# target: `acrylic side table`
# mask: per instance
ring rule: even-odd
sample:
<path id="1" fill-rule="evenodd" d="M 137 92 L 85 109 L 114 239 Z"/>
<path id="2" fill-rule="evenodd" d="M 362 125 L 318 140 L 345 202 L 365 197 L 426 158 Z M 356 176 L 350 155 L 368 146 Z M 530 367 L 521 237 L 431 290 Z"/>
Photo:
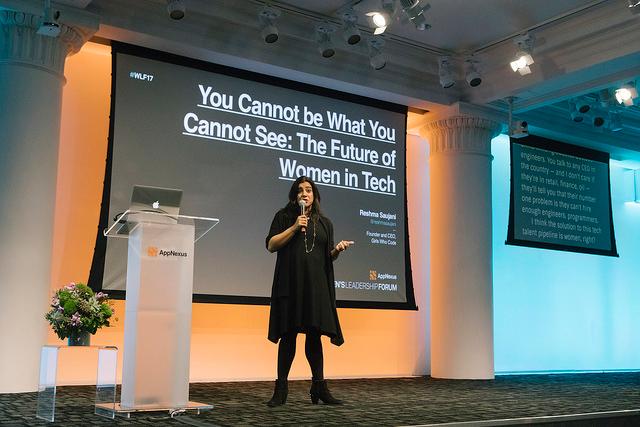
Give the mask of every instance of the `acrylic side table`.
<path id="1" fill-rule="evenodd" d="M 98 362 L 96 380 L 95 414 L 114 419 L 116 392 L 116 375 L 118 348 L 113 346 L 82 346 L 46 345 L 42 347 L 40 361 L 40 369 L 36 417 L 50 422 L 55 420 L 57 375 L 59 356 L 69 352 L 84 349 L 98 353 Z"/>

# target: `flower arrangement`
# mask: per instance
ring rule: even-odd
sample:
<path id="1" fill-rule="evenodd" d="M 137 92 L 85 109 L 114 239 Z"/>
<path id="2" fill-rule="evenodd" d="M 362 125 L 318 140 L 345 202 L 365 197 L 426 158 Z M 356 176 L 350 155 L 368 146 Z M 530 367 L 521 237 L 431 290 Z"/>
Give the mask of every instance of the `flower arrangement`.
<path id="1" fill-rule="evenodd" d="M 92 289 L 84 284 L 71 282 L 71 283 L 56 291 L 51 302 L 51 309 L 46 313 L 45 317 L 48 321 L 59 338 L 63 339 L 79 333 L 86 333 L 95 334 L 98 328 L 111 325 L 109 321 L 113 314 L 113 310 L 108 299 L 108 295 L 102 292 L 94 293 Z"/>

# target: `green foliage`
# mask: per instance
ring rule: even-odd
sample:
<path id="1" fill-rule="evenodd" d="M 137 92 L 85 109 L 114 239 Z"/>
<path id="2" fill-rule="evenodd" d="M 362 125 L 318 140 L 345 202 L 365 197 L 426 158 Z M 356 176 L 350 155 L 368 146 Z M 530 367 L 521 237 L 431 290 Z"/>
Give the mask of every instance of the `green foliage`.
<path id="1" fill-rule="evenodd" d="M 104 326 L 110 326 L 110 319 L 113 314 L 113 309 L 110 304 L 107 294 L 100 292 L 94 294 L 93 290 L 84 284 L 80 283 L 71 283 L 56 292 L 52 299 L 49 311 L 44 315 L 59 338 L 64 339 L 70 336 L 72 332 L 88 332 L 94 335 L 98 329 Z"/>

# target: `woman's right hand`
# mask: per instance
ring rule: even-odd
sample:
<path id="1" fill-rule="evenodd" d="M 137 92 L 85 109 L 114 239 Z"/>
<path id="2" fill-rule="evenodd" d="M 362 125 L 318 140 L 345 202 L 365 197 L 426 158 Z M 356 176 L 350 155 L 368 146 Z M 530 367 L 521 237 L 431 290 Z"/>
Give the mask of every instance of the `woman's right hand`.
<path id="1" fill-rule="evenodd" d="M 295 224 L 296 228 L 296 230 L 306 229 L 306 228 L 308 224 L 308 219 L 306 215 L 302 215 L 298 216 Z"/>
<path id="2" fill-rule="evenodd" d="M 280 233 L 273 236 L 271 238 L 267 244 L 267 249 L 272 253 L 277 251 L 286 245 L 296 233 L 300 230 L 305 230 L 308 224 L 308 218 L 304 215 L 299 215 L 296 220 L 295 223 Z"/>

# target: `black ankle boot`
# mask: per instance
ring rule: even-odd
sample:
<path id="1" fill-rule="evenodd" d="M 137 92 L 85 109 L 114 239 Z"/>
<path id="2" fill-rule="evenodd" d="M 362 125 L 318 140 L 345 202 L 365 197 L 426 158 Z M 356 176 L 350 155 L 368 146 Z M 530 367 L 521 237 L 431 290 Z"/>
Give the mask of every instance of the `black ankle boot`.
<path id="1" fill-rule="evenodd" d="M 288 394 L 288 380 L 276 380 L 274 392 L 272 398 L 267 403 L 268 406 L 273 407 L 284 405 L 286 401 Z"/>
<path id="2" fill-rule="evenodd" d="M 325 404 L 342 404 L 343 402 L 333 397 L 329 391 L 326 380 L 312 380 L 312 383 L 310 391 L 310 396 L 313 404 L 317 404 L 319 399 Z"/>

